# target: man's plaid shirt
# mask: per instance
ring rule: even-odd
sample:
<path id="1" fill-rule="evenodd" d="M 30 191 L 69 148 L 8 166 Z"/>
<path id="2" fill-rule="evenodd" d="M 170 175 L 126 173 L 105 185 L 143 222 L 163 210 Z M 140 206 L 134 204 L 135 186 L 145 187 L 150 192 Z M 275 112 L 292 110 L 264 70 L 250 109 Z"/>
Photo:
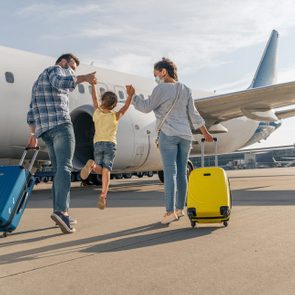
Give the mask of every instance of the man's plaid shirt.
<path id="1" fill-rule="evenodd" d="M 27 115 L 27 123 L 31 126 L 35 126 L 35 131 L 36 137 L 40 137 L 45 132 L 59 125 L 67 122 L 71 122 L 69 111 L 69 92 L 74 90 L 76 86 L 76 77 L 70 72 L 57 65 L 55 65 L 44 70 L 39 76 L 32 89 L 32 94 L 29 112 Z"/>

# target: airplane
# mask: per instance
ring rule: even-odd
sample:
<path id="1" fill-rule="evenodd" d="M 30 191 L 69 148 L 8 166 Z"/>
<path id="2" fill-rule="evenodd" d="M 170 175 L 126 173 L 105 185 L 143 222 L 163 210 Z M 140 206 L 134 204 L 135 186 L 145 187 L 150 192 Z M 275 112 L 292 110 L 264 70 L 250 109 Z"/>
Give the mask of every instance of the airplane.
<path id="1" fill-rule="evenodd" d="M 231 93 L 218 95 L 202 91 L 193 91 L 194 102 L 198 110 L 205 120 L 208 130 L 218 138 L 218 154 L 228 153 L 247 146 L 266 138 L 281 125 L 281 120 L 295 115 L 295 108 L 284 111 L 280 111 L 275 109 L 295 104 L 295 81 L 286 83 L 276 84 L 276 61 L 278 38 L 278 32 L 273 30 L 268 41 L 253 79 L 248 89 Z M 1 67 L 0 92 L 1 113 L 0 120 L 0 159 L 15 159 L 19 158 L 28 139 L 28 127 L 26 123 L 26 117 L 30 101 L 32 85 L 40 73 L 47 67 L 55 63 L 55 58 L 45 56 L 6 47 L 0 46 L 0 63 Z M 159 151 L 154 143 L 156 136 L 154 112 L 146 114 L 139 112 L 132 105 L 120 122 L 118 129 L 118 144 L 113 173 L 120 173 L 154 171 L 160 171 L 159 176 L 163 182 L 162 164 Z M 85 84 L 79 84 L 70 95 L 70 113 L 74 128 L 76 140 L 76 145 L 73 163 L 73 171 L 79 171 L 89 158 L 93 158 L 93 140 L 94 128 L 92 120 L 93 109 L 89 86 Z M 155 85 L 153 80 L 133 75 L 101 68 L 91 65 L 80 64 L 76 74 L 96 71 L 98 80 L 97 88 L 99 93 L 109 90 L 116 92 L 119 98 L 118 109 L 127 97 L 124 85 L 131 84 L 136 88 L 136 93 L 145 97 L 151 93 Z M 201 135 L 194 131 L 194 138 L 191 155 L 200 155 L 200 143 Z M 45 145 L 41 141 L 39 159 L 48 159 Z M 213 154 L 215 145 L 206 142 L 206 154 Z M 191 164 L 187 166 L 192 169 Z"/>

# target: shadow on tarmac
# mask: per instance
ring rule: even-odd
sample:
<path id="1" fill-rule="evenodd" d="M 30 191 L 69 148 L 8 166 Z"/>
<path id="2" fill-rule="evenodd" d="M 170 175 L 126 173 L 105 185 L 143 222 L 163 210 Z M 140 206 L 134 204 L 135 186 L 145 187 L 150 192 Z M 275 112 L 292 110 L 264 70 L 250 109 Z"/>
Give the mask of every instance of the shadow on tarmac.
<path id="1" fill-rule="evenodd" d="M 8 254 L 0 255 L 0 265 L 10 263 L 17 263 L 23 261 L 29 261 L 44 258 L 68 254 L 72 252 L 94 253 L 103 252 L 124 251 L 126 250 L 170 243 L 183 240 L 192 239 L 211 234 L 213 231 L 218 229 L 220 227 L 204 227 L 197 229 L 186 228 L 167 230 L 167 226 L 164 226 L 159 223 L 155 223 L 103 235 L 102 235 L 45 246 L 37 248 L 14 252 Z M 47 239 L 62 235 L 62 233 L 56 234 L 19 241 L 1 243 L 1 247 L 16 246 L 14 245 L 33 242 L 43 239 Z M 89 243 L 100 243 L 86 248 Z M 117 239 L 114 241 L 106 241 L 111 239 Z M 152 233 L 147 233 L 150 231 L 157 231 Z M 133 235 L 132 238 L 128 236 Z M 54 253 L 49 252 L 54 251 Z"/>
<path id="2" fill-rule="evenodd" d="M 233 206 L 295 206 L 295 197 L 294 190 L 267 190 L 268 186 L 261 186 L 237 190 L 232 190 Z M 126 190 L 109 192 L 107 207 L 112 208 L 133 208 L 137 207 L 141 208 L 146 207 L 164 207 L 164 195 L 162 191 L 155 190 L 143 191 L 137 192 L 133 190 L 129 191 L 127 186 Z M 89 188 L 84 190 L 79 188 L 74 188 L 71 192 L 71 208 L 95 208 L 97 204 L 97 199 L 98 193 L 97 189 Z M 52 208 L 51 192 L 49 190 L 35 191 L 28 203 L 28 208 Z"/>
<path id="3" fill-rule="evenodd" d="M 273 191 L 265 190 L 261 189 L 265 187 L 254 187 L 256 188 L 236 190 L 232 192 L 233 206 L 295 206 L 295 197 L 294 190 L 271 190 Z"/>
<path id="4" fill-rule="evenodd" d="M 123 251 L 164 244 L 196 238 L 206 235 L 212 234 L 211 233 L 220 227 L 203 227 L 198 229 L 184 228 L 161 232 L 143 235 L 124 238 L 117 240 L 98 244 L 82 250 L 81 252 L 91 253 L 108 252 L 112 252 Z"/>

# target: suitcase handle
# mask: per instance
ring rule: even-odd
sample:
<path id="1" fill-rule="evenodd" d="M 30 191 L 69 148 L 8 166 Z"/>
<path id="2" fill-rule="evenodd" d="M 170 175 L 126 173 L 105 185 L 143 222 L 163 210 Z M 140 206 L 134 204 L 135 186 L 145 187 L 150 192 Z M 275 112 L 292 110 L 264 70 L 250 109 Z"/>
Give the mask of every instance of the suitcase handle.
<path id="1" fill-rule="evenodd" d="M 205 149 L 205 138 L 202 138 L 201 141 L 201 167 L 204 167 Z M 214 153 L 215 159 L 215 166 L 218 166 L 217 148 L 218 142 L 217 144 L 217 139 L 215 136 L 213 139 L 215 143 L 215 149 Z"/>
<path id="2" fill-rule="evenodd" d="M 26 191 L 25 192 L 22 199 L 16 212 L 18 214 L 22 211 L 26 203 L 29 193 Z"/>
<path id="3" fill-rule="evenodd" d="M 29 147 L 27 146 L 24 151 L 20 160 L 19 165 L 20 166 L 22 166 L 25 158 L 27 154 L 28 151 L 31 150 L 35 150 L 31 161 L 28 170 L 30 173 L 31 171 L 35 161 L 40 148 L 39 146 L 35 147 Z"/>
<path id="4" fill-rule="evenodd" d="M 27 200 L 29 196 L 29 191 L 31 191 L 32 190 L 35 183 L 35 182 L 32 177 L 31 177 L 27 184 L 26 184 L 24 192 L 21 200 L 18 206 L 16 213 L 19 214 L 24 208 L 26 204 Z"/>

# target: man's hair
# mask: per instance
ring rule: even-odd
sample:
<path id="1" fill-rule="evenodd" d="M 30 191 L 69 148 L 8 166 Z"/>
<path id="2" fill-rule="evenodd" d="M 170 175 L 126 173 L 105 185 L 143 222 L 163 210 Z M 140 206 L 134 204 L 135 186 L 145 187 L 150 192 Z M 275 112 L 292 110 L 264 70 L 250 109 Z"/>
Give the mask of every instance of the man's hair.
<path id="1" fill-rule="evenodd" d="M 67 62 L 70 62 L 71 59 L 74 59 L 78 67 L 80 63 L 79 59 L 73 54 L 71 53 L 67 53 L 62 55 L 57 59 L 55 64 L 57 64 L 63 59 L 67 60 Z"/>
<path id="2" fill-rule="evenodd" d="M 174 79 L 174 80 L 178 81 L 177 68 L 175 64 L 170 59 L 163 57 L 161 61 L 158 61 L 158 62 L 154 64 L 154 69 L 160 71 L 163 69 L 166 69 L 168 73 L 168 75 Z"/>
<path id="3" fill-rule="evenodd" d="M 101 96 L 102 107 L 106 108 L 110 110 L 114 108 L 116 105 L 118 101 L 118 97 L 117 96 L 114 92 L 108 91 L 107 91 Z"/>

